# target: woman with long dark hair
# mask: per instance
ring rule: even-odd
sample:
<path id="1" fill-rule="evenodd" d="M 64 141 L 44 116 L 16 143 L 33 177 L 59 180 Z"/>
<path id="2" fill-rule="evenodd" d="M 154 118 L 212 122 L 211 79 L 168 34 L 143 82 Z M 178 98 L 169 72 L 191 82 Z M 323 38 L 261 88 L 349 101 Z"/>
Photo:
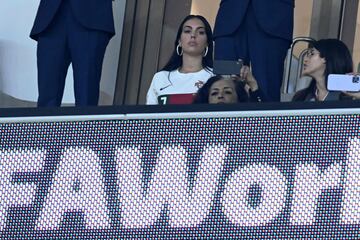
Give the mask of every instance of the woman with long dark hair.
<path id="1" fill-rule="evenodd" d="M 187 104 L 192 103 L 195 94 L 199 88 L 201 88 L 212 75 L 213 61 L 213 40 L 211 27 L 207 20 L 203 17 L 198 15 L 188 15 L 182 22 L 179 27 L 176 38 L 172 55 L 170 59 L 163 69 L 155 74 L 147 94 L 147 99 L 146 104 Z"/>
<path id="2" fill-rule="evenodd" d="M 345 74 L 353 72 L 353 61 L 350 52 L 346 46 L 342 41 L 335 39 L 323 39 L 318 41 L 314 41 L 306 54 L 303 67 L 303 75 L 308 76 L 312 78 L 310 85 L 306 88 L 297 92 L 293 97 L 293 101 L 323 101 L 340 100 L 342 93 L 337 91 L 329 91 L 327 88 L 327 82 L 329 74 Z"/>

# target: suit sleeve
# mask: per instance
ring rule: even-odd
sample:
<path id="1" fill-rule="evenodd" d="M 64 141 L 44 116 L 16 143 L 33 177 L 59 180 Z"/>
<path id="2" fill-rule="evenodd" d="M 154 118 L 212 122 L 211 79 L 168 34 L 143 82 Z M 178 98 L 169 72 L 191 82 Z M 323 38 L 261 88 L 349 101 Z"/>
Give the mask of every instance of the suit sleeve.
<path id="1" fill-rule="evenodd" d="M 258 89 L 254 91 L 249 90 L 251 91 L 249 91 L 250 102 L 266 102 L 267 100 L 263 92 L 259 89 Z"/>

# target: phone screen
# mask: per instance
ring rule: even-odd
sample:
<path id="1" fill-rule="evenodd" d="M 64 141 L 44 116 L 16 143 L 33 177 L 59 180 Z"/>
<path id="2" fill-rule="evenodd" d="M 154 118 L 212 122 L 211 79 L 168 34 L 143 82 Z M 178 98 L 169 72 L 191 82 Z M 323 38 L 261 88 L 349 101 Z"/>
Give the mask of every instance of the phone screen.
<path id="1" fill-rule="evenodd" d="M 214 74 L 219 75 L 239 75 L 240 73 L 241 67 L 242 69 L 243 64 L 242 60 L 235 61 L 227 60 L 214 60 L 214 68 L 213 70 Z"/>
<path id="2" fill-rule="evenodd" d="M 360 83 L 359 76 L 354 75 L 342 74 L 330 74 L 328 77 L 328 90 L 333 91 L 360 91 Z"/>

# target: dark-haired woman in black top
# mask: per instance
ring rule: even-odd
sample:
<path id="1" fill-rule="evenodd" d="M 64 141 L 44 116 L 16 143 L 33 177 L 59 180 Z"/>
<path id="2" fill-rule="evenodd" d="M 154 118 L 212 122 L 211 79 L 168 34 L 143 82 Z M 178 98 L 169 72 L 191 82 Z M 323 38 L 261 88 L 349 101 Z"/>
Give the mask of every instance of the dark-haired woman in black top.
<path id="1" fill-rule="evenodd" d="M 329 91 L 327 88 L 327 82 L 329 74 L 345 74 L 353 72 L 353 61 L 350 52 L 344 43 L 337 39 L 323 39 L 318 41 L 314 41 L 308 51 L 304 59 L 303 72 L 302 71 L 303 76 L 308 76 L 312 78 L 310 85 L 306 88 L 297 92 L 293 97 L 293 101 L 329 101 L 342 99 L 343 95 L 340 91 Z"/>

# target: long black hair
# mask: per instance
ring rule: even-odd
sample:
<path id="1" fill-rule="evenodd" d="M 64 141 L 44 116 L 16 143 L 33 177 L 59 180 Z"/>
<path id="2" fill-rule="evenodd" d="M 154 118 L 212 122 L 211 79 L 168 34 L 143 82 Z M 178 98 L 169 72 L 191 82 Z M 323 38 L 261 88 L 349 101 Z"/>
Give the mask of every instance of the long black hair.
<path id="1" fill-rule="evenodd" d="M 198 19 L 202 21 L 205 27 L 205 31 L 207 36 L 208 52 L 206 56 L 202 58 L 202 64 L 203 68 L 209 71 L 213 68 L 213 35 L 211 27 L 209 23 L 203 16 L 199 15 L 188 15 L 188 16 L 184 18 L 179 27 L 174 45 L 174 49 L 172 55 L 167 63 L 163 68 L 162 70 L 171 72 L 181 67 L 183 64 L 182 56 L 178 56 L 176 49 L 179 43 L 180 38 L 182 33 L 184 24 L 189 20 L 194 18 Z"/>
<path id="2" fill-rule="evenodd" d="M 345 44 L 341 41 L 337 39 L 322 39 L 322 40 L 311 42 L 310 47 L 314 48 L 319 51 L 320 57 L 325 59 L 325 69 L 324 73 L 326 86 L 327 86 L 328 76 L 330 74 L 344 74 L 349 73 L 353 71 L 353 63 L 351 54 L 349 50 Z M 314 95 L 316 88 L 316 83 L 313 78 L 310 83 L 309 87 L 306 88 L 296 93 L 294 97 L 293 96 L 293 101 L 303 101 L 310 95 Z"/>
<path id="3" fill-rule="evenodd" d="M 209 103 L 209 97 L 211 86 L 218 81 L 222 80 L 227 78 L 220 75 L 216 75 L 212 77 L 208 79 L 208 80 L 198 91 L 193 102 L 194 104 Z M 237 94 L 237 102 L 248 102 L 249 98 L 247 93 L 244 87 L 245 87 L 244 83 L 239 81 L 234 78 L 229 78 L 229 81 L 233 81 L 233 82 L 235 86 L 235 90 Z"/>

